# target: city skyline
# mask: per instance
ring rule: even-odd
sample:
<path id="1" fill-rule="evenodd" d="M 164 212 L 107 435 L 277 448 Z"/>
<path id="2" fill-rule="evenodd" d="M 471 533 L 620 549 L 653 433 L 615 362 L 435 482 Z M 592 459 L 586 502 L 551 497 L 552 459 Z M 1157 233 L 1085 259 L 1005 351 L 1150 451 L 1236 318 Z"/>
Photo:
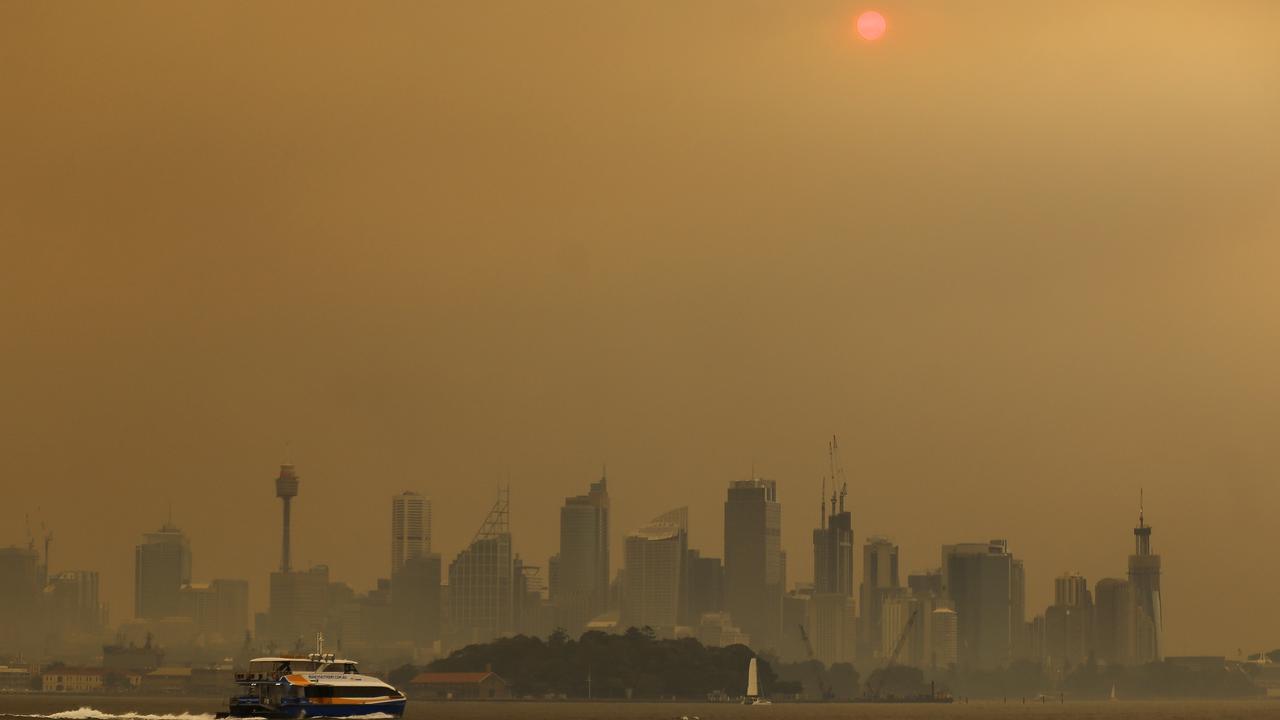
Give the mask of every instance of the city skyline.
<path id="1" fill-rule="evenodd" d="M 7 55 L 2 114 L 0 317 L 5 409 L 0 415 L 0 547 L 53 535 L 50 573 L 91 570 L 115 621 L 132 613 L 136 547 L 169 518 L 191 540 L 192 580 L 247 579 L 250 607 L 266 607 L 271 583 L 319 583 L 317 566 L 361 592 L 389 594 L 388 498 L 410 489 L 434 500 L 432 551 L 446 574 L 508 484 L 524 590 L 548 579 L 564 498 L 581 496 L 608 463 L 610 573 L 623 566 L 624 535 L 673 507 L 689 507 L 689 546 L 723 560 L 725 487 L 757 476 L 777 480 L 788 583 L 812 576 L 814 508 L 830 465 L 824 439 L 840 436 L 857 559 L 866 536 L 887 535 L 899 549 L 901 579 L 938 566 L 940 545 L 1007 540 L 1010 577 L 1025 572 L 1027 614 L 1055 603 L 1053 580 L 1067 573 L 1126 581 L 1155 616 L 1142 555 L 1129 573 L 1141 487 L 1161 567 L 1162 652 L 1227 654 L 1280 643 L 1271 510 L 1280 504 L 1280 331 L 1279 236 L 1280 4 L 1263 0 L 1158 3 L 884 0 L 878 40 L 857 33 L 848 1 L 609 3 L 561 0 L 491 9 L 466 3 L 245 5 L 0 3 L 0 45 Z M 269 486 L 285 463 L 296 463 L 302 486 L 292 503 L 289 573 L 282 572 L 282 507 Z M 95 587 L 89 576 L 61 578 L 66 597 Z M 1125 588 L 1108 584 L 1092 603 L 1114 609 Z M 429 582 L 434 560 L 406 576 Z"/>
<path id="2" fill-rule="evenodd" d="M 853 562 L 853 555 L 860 553 L 860 559 L 853 567 L 855 577 L 849 579 L 854 580 L 850 588 L 848 579 L 844 581 L 848 589 L 843 592 L 853 592 L 855 601 L 854 607 L 858 615 L 857 619 L 858 627 L 857 631 L 860 644 L 858 652 L 860 657 L 865 661 L 870 653 L 888 652 L 887 648 L 892 645 L 892 638 L 896 637 L 906 616 L 902 614 L 896 616 L 895 622 L 881 630 L 879 622 L 881 604 L 886 600 L 879 600 L 869 605 L 869 597 L 875 599 L 878 595 L 878 591 L 871 591 L 867 589 L 868 578 L 873 576 L 877 573 L 883 573 L 884 582 L 889 584 L 880 586 L 893 590 L 888 597 L 893 597 L 901 585 L 903 593 L 907 592 L 906 586 L 902 581 L 902 575 L 908 572 L 899 563 L 899 547 L 893 540 L 881 535 L 873 535 L 863 536 L 860 543 L 857 535 L 850 534 L 852 541 L 851 545 L 857 547 L 850 547 L 845 562 Z M 278 631 L 273 629 L 273 624 L 281 621 L 272 619 L 272 613 L 281 608 L 287 623 L 298 622 L 297 617 L 300 612 L 305 615 L 306 611 L 298 609 L 304 607 L 314 607 L 313 613 L 318 612 L 321 601 L 316 593 L 322 593 L 321 586 L 317 586 L 311 591 L 300 590 L 292 585 L 279 591 L 275 589 L 278 582 L 282 582 L 296 576 L 294 583 L 302 582 L 302 587 L 309 587 L 307 577 L 324 577 L 321 582 L 327 582 L 331 580 L 346 581 L 350 579 L 335 574 L 327 564 L 321 562 L 306 569 L 293 568 L 292 572 L 287 571 L 282 573 L 278 570 L 270 574 L 271 586 L 271 602 L 260 606 L 248 602 L 248 587 L 252 587 L 255 583 L 241 579 L 232 580 L 222 579 L 215 579 L 212 584 L 215 588 L 218 584 L 233 583 L 240 583 L 248 586 L 241 590 L 237 591 L 240 604 L 248 603 L 247 610 L 251 616 L 254 610 L 259 612 L 263 619 L 260 619 L 256 634 L 264 639 L 277 638 L 278 639 L 298 634 L 293 630 Z M 175 547 L 180 554 L 169 558 L 173 553 L 163 556 L 167 574 L 173 574 L 175 578 L 179 578 L 168 591 L 173 597 L 166 601 L 173 606 L 168 613 L 162 612 L 152 612 L 148 617 L 141 614 L 135 614 L 134 618 L 141 619 L 151 618 L 159 619 L 168 615 L 175 615 L 179 614 L 176 609 L 179 602 L 190 602 L 187 596 L 191 594 L 183 590 L 183 600 L 180 601 L 176 586 L 189 584 L 196 589 L 210 587 L 210 583 L 194 583 L 191 571 L 192 556 L 190 539 L 179 526 L 175 526 L 171 516 L 161 527 L 158 531 L 143 533 L 143 544 L 138 545 L 137 551 L 138 559 L 135 569 L 135 585 L 134 604 L 140 608 L 149 595 L 143 592 L 143 566 L 144 548 L 154 548 Z M 627 567 L 627 547 L 631 541 L 631 537 L 646 537 L 651 533 L 657 532 L 656 537 L 665 537 L 665 528 L 679 526 L 679 549 L 673 557 L 678 558 L 676 562 L 682 565 L 685 561 L 684 556 L 689 549 L 700 552 L 704 555 L 714 555 L 714 547 L 695 547 L 688 542 L 687 537 L 689 521 L 687 507 L 679 510 L 667 512 L 647 523 L 636 533 L 623 533 L 621 539 L 625 541 L 623 545 L 623 561 L 620 566 L 618 575 L 609 579 L 624 583 L 620 590 L 625 594 L 621 598 L 626 597 L 627 588 L 625 571 Z M 1017 588 L 1016 594 L 1011 588 L 1007 602 L 1012 603 L 1018 612 L 1014 617 L 1014 624 L 1010 628 L 1005 643 L 1015 655 L 1006 657 L 1016 657 L 1018 652 L 1025 652 L 1025 648 L 1017 650 L 1020 646 L 1016 638 L 1021 631 L 1019 626 L 1023 620 L 1031 621 L 1027 610 L 1026 589 L 1026 579 L 1023 559 L 1013 560 L 1012 566 L 1005 569 L 1006 585 L 1016 570 Z M 942 555 L 942 565 L 935 567 L 930 566 L 928 562 L 921 563 L 920 571 L 926 573 L 940 573 L 938 586 L 946 596 L 950 564 L 948 557 L 957 553 L 964 554 L 969 553 L 978 557 L 985 556 L 989 552 L 988 547 L 995 543 L 1000 543 L 1000 553 L 1007 553 L 1008 540 L 991 540 L 990 542 L 974 543 L 955 545 L 940 544 Z M 1146 523 L 1144 514 L 1145 510 L 1141 496 L 1140 498 L 1137 524 L 1132 531 L 1136 545 L 1136 555 L 1129 555 L 1129 581 L 1126 585 L 1133 585 L 1132 567 L 1136 562 L 1141 563 L 1145 561 L 1135 561 L 1133 557 L 1141 557 L 1152 556 L 1155 568 L 1154 581 L 1143 581 L 1153 584 L 1156 589 L 1156 603 L 1158 607 L 1160 580 L 1159 566 L 1160 553 L 1153 551 L 1151 541 L 1151 526 Z M 829 499 L 823 494 L 823 514 L 820 518 L 818 526 L 810 529 L 813 533 L 814 544 L 813 549 L 816 558 L 821 552 L 818 540 L 821 533 L 825 534 L 839 525 L 847 527 L 853 523 L 848 519 L 853 513 L 845 508 L 844 493 L 833 491 Z M 1143 626 L 1143 611 L 1133 621 L 1134 625 L 1135 641 L 1138 645 L 1129 653 L 1134 657 L 1160 657 L 1169 653 L 1163 646 L 1163 628 L 1157 611 L 1157 618 L 1151 628 L 1159 628 L 1147 631 L 1154 634 L 1146 636 L 1141 635 Z M 388 546 L 394 552 L 397 545 L 397 537 L 401 534 L 397 529 L 403 520 L 402 511 L 404 502 L 408 499 L 416 499 L 419 505 L 425 504 L 429 509 L 430 505 L 429 500 L 412 491 L 405 491 L 391 496 L 393 511 L 387 519 L 387 528 L 391 530 Z M 1049 594 L 1055 602 L 1049 604 L 1048 614 L 1050 626 L 1055 622 L 1053 614 L 1054 610 L 1063 604 L 1064 582 L 1069 579 L 1076 583 L 1080 583 L 1086 595 L 1090 592 L 1087 579 L 1075 572 L 1068 571 L 1060 575 L 1054 575 L 1053 587 Z M 606 480 L 602 477 L 598 482 L 591 483 L 591 493 L 587 496 L 570 497 L 566 501 L 565 507 L 573 507 L 575 503 L 605 507 L 605 518 L 603 525 L 608 528 L 608 509 L 610 505 L 609 497 L 606 491 Z M 769 502 L 774 502 L 772 498 L 781 498 L 776 481 L 765 481 L 757 479 L 749 481 L 736 481 L 729 483 L 730 499 L 734 497 L 734 488 L 739 488 L 739 492 L 746 491 L 761 491 L 765 493 L 764 498 L 770 498 Z M 781 594 L 785 595 L 794 588 L 811 588 L 806 592 L 813 592 L 814 588 L 821 588 L 823 582 L 831 582 L 831 580 L 823 580 L 823 572 L 805 577 L 796 577 L 793 569 L 786 579 L 786 585 Z M 503 509 L 498 521 L 501 525 L 498 532 L 510 534 L 502 536 L 507 538 L 504 545 L 508 565 L 521 554 L 521 548 L 519 543 L 513 540 L 516 534 L 505 528 L 509 527 L 506 520 L 507 510 Z M 509 620 L 499 621 L 493 632 L 502 633 L 516 632 L 519 627 L 516 608 L 508 605 L 505 610 L 500 610 L 499 614 L 506 613 Z M 485 521 L 485 527 L 473 539 L 472 548 L 477 547 L 474 543 L 486 533 L 498 509 L 507 507 L 509 491 L 500 488 L 496 491 L 500 500 L 490 510 L 490 518 Z M 291 490 L 288 494 L 290 499 L 297 496 L 298 478 L 293 465 L 283 465 L 279 476 L 289 478 Z M 438 585 L 448 583 L 448 576 L 442 572 L 442 563 L 440 555 L 426 555 L 427 558 L 434 558 L 435 568 L 432 572 L 436 579 L 431 581 Z M 1134 600 L 1137 606 L 1143 608 L 1144 612 L 1149 614 L 1152 600 L 1136 590 L 1126 590 Z M 679 610 L 674 607 L 670 610 L 672 618 L 678 612 L 681 616 L 680 624 L 693 623 L 696 627 L 696 619 L 686 618 L 683 608 L 688 599 L 683 595 L 685 591 L 682 585 L 680 592 L 682 597 Z M 548 620 L 547 628 L 560 626 L 564 626 L 563 609 L 556 612 L 556 618 Z M 625 624 L 630 623 L 635 623 L 636 614 L 626 610 L 626 603 L 625 598 L 622 603 L 624 608 L 621 621 Z M 1122 575 L 1121 573 L 1108 573 L 1094 576 L 1094 581 L 1100 581 L 1105 584 Z M 775 636 L 768 641 L 767 647 L 778 647 L 779 642 L 786 643 L 785 634 L 785 628 L 781 628 L 783 636 Z M 292 597 L 300 592 L 305 593 L 310 592 L 315 599 L 309 600 L 299 600 Z M 954 590 L 950 592 L 953 602 L 966 602 L 961 599 L 965 593 L 957 594 Z M 288 548 L 293 542 L 289 534 L 285 534 L 281 547 Z M 97 570 L 89 570 L 94 576 L 94 597 L 98 595 L 97 584 Z M 499 593 L 511 593 L 511 587 L 509 583 L 514 581 L 514 577 L 507 581 L 506 590 L 500 590 Z M 287 510 L 280 527 L 285 527 L 290 517 Z M 440 628 L 432 630 L 431 638 L 439 638 Z M 1141 643 L 1146 643 L 1151 647 L 1147 652 L 1140 649 Z M 531 555 L 526 551 L 524 564 L 528 566 Z M 775 610 L 780 613 L 779 618 L 785 617 L 785 612 L 780 607 Z M 823 484 L 824 494 L 827 487 L 829 479 L 824 478 Z M 118 615 L 113 620 L 118 623 L 126 619 Z M 466 553 L 460 550 L 455 560 L 462 558 Z M 376 586 L 380 589 L 386 580 L 378 580 Z M 723 555 L 711 558 L 718 562 L 722 560 Z M 921 625 L 917 625 L 917 633 L 926 621 L 922 618 Z M 819 642 L 825 643 L 833 642 L 829 639 L 823 638 Z M 419 589 L 416 596 L 420 598 L 425 597 Z M 686 570 L 676 570 L 677 574 L 682 576 Z M 557 601 L 553 593 L 550 597 L 553 604 Z M 730 503 L 725 505 L 725 512 L 729 513 Z M 739 607 L 739 614 L 745 612 L 749 615 L 752 611 L 744 611 Z M 811 616 L 807 623 L 811 624 L 816 620 Z M 354 589 L 358 592 L 363 592 L 357 584 Z M 926 612 L 932 612 L 934 606 L 930 605 Z M 861 577 L 861 583 L 856 582 L 856 575 Z M 674 595 L 670 595 L 670 601 L 674 603 L 675 599 Z M 814 632 L 813 627 L 822 627 L 822 625 L 811 626 L 811 632 Z M 548 562 L 556 563 L 556 560 L 548 558 Z M 303 626 L 308 622 L 318 622 L 302 620 Z M 845 474 L 841 470 L 839 476 L 843 478 Z M 545 564 L 536 561 L 532 564 L 539 565 Z M 830 482 L 832 489 L 836 486 L 834 482 Z M 49 568 L 45 567 L 44 572 L 51 572 Z M 598 494 L 603 500 L 595 500 Z M 481 637 L 497 637 L 491 634 Z M 679 518 L 678 522 L 674 520 L 678 513 Z M 725 609 L 730 610 L 729 605 L 724 605 Z M 397 573 L 392 573 L 390 577 L 394 578 Z M 396 610 L 403 614 L 406 610 Z M 916 588 L 912 587 L 914 597 Z M 785 548 L 783 562 L 785 566 Z M 1071 604 L 1075 604 L 1077 600 L 1072 600 Z M 43 552 L 48 552 L 47 545 Z M 317 571 L 324 574 L 317 576 Z M 154 589 L 149 594 L 155 595 Z M 831 472 L 835 474 L 834 465 Z M 877 563 L 881 569 L 876 570 Z M 1153 564 L 1147 563 L 1147 568 Z M 674 588 L 668 588 L 669 593 Z M 566 598 L 562 596 L 561 603 Z M 813 570 L 818 571 L 817 565 Z M 746 636 L 751 637 L 749 631 Z M 815 648 L 819 644 L 815 641 Z M 737 621 L 738 626 L 743 624 Z M 826 652 L 835 652 L 828 649 Z M 565 512 L 562 507 L 561 514 Z M 515 599 L 506 601 L 510 603 Z M 618 602 L 616 597 L 613 602 Z M 783 598 L 779 597 L 779 603 Z M 371 586 L 370 590 L 376 589 Z M 872 548 L 883 548 L 878 550 Z M 779 499 L 778 504 L 782 505 Z"/>

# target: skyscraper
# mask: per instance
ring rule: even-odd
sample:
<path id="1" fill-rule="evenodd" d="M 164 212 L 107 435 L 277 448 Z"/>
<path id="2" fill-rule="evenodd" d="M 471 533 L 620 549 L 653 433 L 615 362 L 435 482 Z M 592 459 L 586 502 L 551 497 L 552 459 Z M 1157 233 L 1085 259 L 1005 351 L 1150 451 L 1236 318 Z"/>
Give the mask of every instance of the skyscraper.
<path id="1" fill-rule="evenodd" d="M 1136 660 L 1141 663 L 1163 660 L 1162 614 L 1160 580 L 1161 558 L 1151 550 L 1151 527 L 1145 523 L 1143 504 L 1140 497 L 1139 524 L 1133 531 L 1135 538 L 1135 553 L 1129 557 L 1128 575 L 1137 611 L 1136 635 L 1137 639 Z"/>
<path id="2" fill-rule="evenodd" d="M 860 587 L 861 620 L 859 630 L 860 654 L 865 661 L 881 655 L 883 641 L 882 608 L 886 596 L 895 593 L 900 586 L 899 571 L 899 550 L 897 545 L 886 537 L 874 536 L 865 541 L 863 549 L 862 581 Z"/>
<path id="3" fill-rule="evenodd" d="M 324 565 L 317 565 L 306 571 L 279 571 L 271 573 L 269 591 L 269 609 L 267 615 L 267 627 L 259 629 L 259 635 L 288 649 L 294 650 L 310 647 L 314 641 L 315 633 L 323 630 L 328 607 L 329 569 Z"/>
<path id="4" fill-rule="evenodd" d="M 423 557 L 431 552 L 432 507 L 430 499 L 412 491 L 407 491 L 392 497 L 391 532 L 391 572 L 394 577 L 407 560 Z"/>
<path id="5" fill-rule="evenodd" d="M 95 571 L 67 571 L 51 575 L 44 590 L 45 611 L 51 631 L 58 636 L 80 634 L 94 636 L 103 631 L 103 609 L 99 595 L 99 574 Z"/>
<path id="6" fill-rule="evenodd" d="M 825 663 L 853 662 L 856 651 L 856 604 L 854 600 L 854 577 L 853 532 L 851 514 L 845 507 L 846 490 L 842 486 L 838 491 L 833 488 L 829 504 L 824 491 L 819 527 L 813 530 L 814 586 L 812 594 L 807 600 L 809 606 L 806 615 L 807 632 L 815 657 Z"/>
<path id="7" fill-rule="evenodd" d="M 191 554 L 189 540 L 181 530 L 169 523 L 165 523 L 158 531 L 144 534 L 143 543 L 135 548 L 135 617 L 142 619 L 160 619 L 181 615 L 180 590 L 191 581 Z"/>
<path id="8" fill-rule="evenodd" d="M 957 614 L 958 664 L 971 669 L 993 669 L 1007 664 L 1011 656 L 1011 641 L 1013 593 L 1012 589 L 1013 559 L 1004 540 L 993 540 L 988 543 L 971 543 L 942 546 L 943 586 Z"/>
<path id="9" fill-rule="evenodd" d="M 391 577 L 391 598 L 392 612 L 398 637 L 408 640 L 417 648 L 430 648 L 440 637 L 442 598 L 441 584 L 442 574 L 442 561 L 439 554 L 429 553 L 406 558 Z"/>
<path id="10" fill-rule="evenodd" d="M 671 636 L 679 622 L 686 589 L 684 562 L 687 554 L 688 508 L 679 508 L 654 518 L 651 522 L 625 538 L 624 546 L 625 566 L 625 585 L 621 618 L 621 625 L 632 627 L 650 627 L 665 636 Z"/>
<path id="11" fill-rule="evenodd" d="M 510 633 L 514 626 L 513 605 L 513 556 L 509 517 L 509 490 L 502 490 L 482 525 L 467 548 L 459 552 L 448 567 L 450 636 L 451 647 L 460 647 L 466 644 L 486 642 Z"/>
<path id="12" fill-rule="evenodd" d="M 687 593 L 686 614 L 681 624 L 697 627 L 703 614 L 724 612 L 724 572 L 722 560 L 715 557 L 703 557 L 697 549 L 689 549 L 685 564 Z"/>
<path id="13" fill-rule="evenodd" d="M 820 526 L 813 531 L 814 573 L 814 594 L 834 593 L 850 596 L 854 593 L 853 529 L 850 512 L 845 509 L 845 491 L 843 487 L 839 492 L 833 492 L 830 499 L 830 511 L 828 515 L 826 497 L 823 501 L 823 510 L 820 514 Z"/>
<path id="14" fill-rule="evenodd" d="M 778 500 L 775 480 L 755 479 L 730 482 L 725 505 L 725 603 L 734 623 L 750 636 L 756 649 L 777 648 L 781 629 L 781 606 L 783 594 L 783 560 L 781 546 L 781 506 Z"/>
<path id="15" fill-rule="evenodd" d="M 11 653 L 15 655 L 36 647 L 40 637 L 38 618 L 39 613 L 41 565 L 39 555 L 33 547 L 9 547 L 0 549 L 0 653 Z"/>
<path id="16" fill-rule="evenodd" d="M 575 636 L 582 631 L 590 620 L 606 610 L 610 572 L 609 520 L 610 501 L 607 489 L 607 478 L 602 474 L 600 481 L 591 483 L 588 494 L 566 498 L 560 513 L 560 551 L 557 557 L 556 574 L 552 599 L 557 611 L 557 622 Z"/>

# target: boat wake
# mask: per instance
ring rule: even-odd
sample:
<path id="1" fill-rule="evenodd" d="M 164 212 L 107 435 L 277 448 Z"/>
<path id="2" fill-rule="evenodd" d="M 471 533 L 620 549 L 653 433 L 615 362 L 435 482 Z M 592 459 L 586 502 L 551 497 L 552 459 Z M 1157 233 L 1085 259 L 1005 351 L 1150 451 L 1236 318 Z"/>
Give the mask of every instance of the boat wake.
<path id="1" fill-rule="evenodd" d="M 184 712 L 173 714 L 149 714 L 133 712 L 117 713 L 108 713 L 92 707 L 83 706 L 77 709 L 42 715 L 22 715 L 18 717 L 32 718 L 46 720 L 215 720 L 215 715 L 208 713 L 190 713 Z"/>
<path id="2" fill-rule="evenodd" d="M 99 708 L 83 706 L 73 710 L 66 710 L 48 715 L 15 715 L 15 717 L 32 717 L 37 720 L 214 720 L 214 716 L 208 712 L 174 712 L 174 714 L 162 714 L 152 715 L 145 712 L 102 712 Z M 349 715 L 343 720 L 394 720 L 395 715 L 389 715 L 385 712 L 371 712 L 366 715 Z"/>

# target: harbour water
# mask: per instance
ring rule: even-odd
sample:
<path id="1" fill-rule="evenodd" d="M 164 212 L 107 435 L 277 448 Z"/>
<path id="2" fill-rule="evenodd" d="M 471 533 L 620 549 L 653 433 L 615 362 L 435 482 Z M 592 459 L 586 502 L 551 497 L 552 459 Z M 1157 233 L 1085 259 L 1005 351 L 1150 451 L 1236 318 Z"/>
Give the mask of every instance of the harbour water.
<path id="1" fill-rule="evenodd" d="M 1280 717 L 1280 701 L 1192 701 L 1023 703 L 1019 700 L 1007 703 L 990 701 L 939 705 L 779 704 L 764 706 L 701 703 L 473 702 L 410 702 L 405 720 L 599 720 L 618 718 L 638 720 L 727 720 L 767 717 L 771 720 L 921 720 L 939 718 L 1014 720 L 1032 719 L 1167 720 L 1257 720 Z M 42 695 L 0 695 L 0 720 L 211 720 L 226 702 L 218 698 L 57 697 Z"/>

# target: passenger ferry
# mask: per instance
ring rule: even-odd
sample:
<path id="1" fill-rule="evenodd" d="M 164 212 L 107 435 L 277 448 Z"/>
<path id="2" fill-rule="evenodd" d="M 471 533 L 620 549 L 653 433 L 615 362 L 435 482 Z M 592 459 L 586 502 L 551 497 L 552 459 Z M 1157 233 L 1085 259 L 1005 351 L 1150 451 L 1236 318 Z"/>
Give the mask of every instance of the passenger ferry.
<path id="1" fill-rule="evenodd" d="M 303 657 L 263 657 L 250 660 L 248 672 L 236 673 L 235 680 L 242 689 L 241 693 L 231 698 L 228 712 L 216 714 L 218 718 L 234 717 L 297 719 L 361 716 L 379 714 L 402 717 L 406 703 L 404 694 L 376 677 L 359 674 L 356 662 L 321 652 L 322 648 L 318 641 L 317 652 Z"/>

